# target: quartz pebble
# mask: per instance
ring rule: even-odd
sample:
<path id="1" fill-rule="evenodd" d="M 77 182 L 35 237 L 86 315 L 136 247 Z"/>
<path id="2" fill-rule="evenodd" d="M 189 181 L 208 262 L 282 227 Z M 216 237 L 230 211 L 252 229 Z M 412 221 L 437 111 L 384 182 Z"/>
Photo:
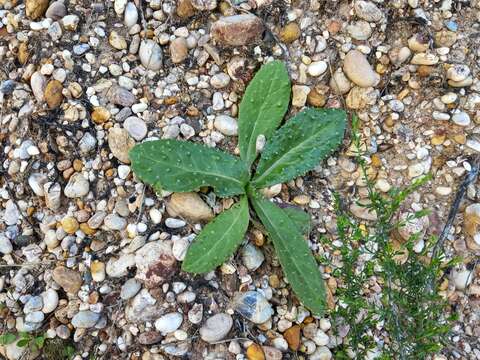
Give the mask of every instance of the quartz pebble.
<path id="1" fill-rule="evenodd" d="M 260 292 L 254 291 L 246 291 L 248 292 L 237 294 L 233 301 L 233 306 L 236 311 L 244 317 L 256 324 L 260 324 L 265 322 L 270 319 L 273 313 L 273 309 L 267 300 Z"/>
<path id="2" fill-rule="evenodd" d="M 183 315 L 177 312 L 174 312 L 164 315 L 155 321 L 155 327 L 162 335 L 166 335 L 173 332 L 179 328 L 183 321 Z"/>
<path id="3" fill-rule="evenodd" d="M 157 43 L 152 40 L 144 40 L 140 43 L 139 54 L 140 60 L 143 66 L 148 69 L 154 71 L 158 70 L 162 67 L 163 59 L 163 53 L 161 47 Z"/>
<path id="4" fill-rule="evenodd" d="M 236 136 L 238 133 L 238 125 L 236 119 L 226 115 L 217 115 L 215 119 L 214 124 L 215 128 L 223 134 L 229 136 Z"/>
<path id="5" fill-rule="evenodd" d="M 70 177 L 69 181 L 64 190 L 65 196 L 69 198 L 79 198 L 87 195 L 89 191 L 89 183 L 87 179 L 80 173 L 75 173 Z"/>
<path id="6" fill-rule="evenodd" d="M 319 61 L 317 62 L 312 62 L 308 67 L 308 72 L 311 76 L 316 77 L 317 77 L 323 74 L 327 69 L 327 63 L 324 61 Z"/>
<path id="7" fill-rule="evenodd" d="M 129 1 L 126 5 L 124 12 L 124 21 L 125 25 L 129 28 L 136 24 L 138 20 L 138 12 L 136 7 L 134 3 Z"/>
<path id="8" fill-rule="evenodd" d="M 231 316 L 225 313 L 221 313 L 213 316 L 207 319 L 205 323 L 200 329 L 200 335 L 202 339 L 207 342 L 212 343 L 222 340 L 226 337 L 233 325 L 233 320 Z"/>

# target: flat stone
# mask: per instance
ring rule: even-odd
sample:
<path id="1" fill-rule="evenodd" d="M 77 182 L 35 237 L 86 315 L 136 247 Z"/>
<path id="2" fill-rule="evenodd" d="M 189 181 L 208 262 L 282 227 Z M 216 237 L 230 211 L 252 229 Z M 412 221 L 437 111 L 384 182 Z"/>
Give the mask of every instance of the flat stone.
<path id="1" fill-rule="evenodd" d="M 170 44 L 169 50 L 170 50 L 171 61 L 174 63 L 180 63 L 184 61 L 188 56 L 188 47 L 186 39 L 182 37 L 176 37 Z"/>
<path id="2" fill-rule="evenodd" d="M 32 296 L 25 304 L 23 310 L 24 313 L 27 314 L 36 311 L 40 311 L 43 307 L 43 300 L 41 296 Z"/>
<path id="3" fill-rule="evenodd" d="M 236 46 L 249 45 L 259 40 L 263 33 L 264 28 L 261 19 L 252 14 L 244 14 L 238 15 L 222 17 L 214 23 L 211 28 L 211 34 L 216 41 L 228 46 Z"/>
<path id="4" fill-rule="evenodd" d="M 98 313 L 93 312 L 88 310 L 84 311 L 81 311 L 76 314 L 72 319 L 71 324 L 76 328 L 90 328 L 95 326 L 100 319 L 101 315 Z"/>
<path id="5" fill-rule="evenodd" d="M 128 269 L 135 266 L 135 254 L 123 254 L 118 258 L 113 258 L 113 257 L 109 259 L 106 265 L 106 272 L 108 276 L 116 278 L 125 276 L 128 272 Z"/>
<path id="6" fill-rule="evenodd" d="M 152 345 L 158 343 L 162 340 L 162 336 L 159 332 L 155 331 L 148 331 L 141 333 L 138 337 L 138 342 L 143 345 Z"/>
<path id="7" fill-rule="evenodd" d="M 32 74 L 32 75 L 30 79 L 30 84 L 33 94 L 35 98 L 39 103 L 43 103 L 45 99 L 44 94 L 45 96 L 45 90 L 47 83 L 46 77 L 39 72 L 37 71 Z"/>
<path id="8" fill-rule="evenodd" d="M 128 156 L 129 151 L 135 144 L 135 139 L 131 138 L 127 130 L 125 129 L 114 127 L 110 129 L 108 136 L 108 144 L 110 149 L 112 153 L 117 159 L 126 164 L 130 164 L 130 160 Z"/>
<path id="9" fill-rule="evenodd" d="M 3 220 L 6 225 L 16 225 L 20 218 L 20 213 L 17 206 L 12 200 L 8 200 L 5 206 L 5 210 L 3 214 Z"/>
<path id="10" fill-rule="evenodd" d="M 347 30 L 351 37 L 357 40 L 361 40 L 361 41 L 369 39 L 372 33 L 372 29 L 369 23 L 363 20 L 359 20 L 352 23 L 347 26 Z"/>
<path id="11" fill-rule="evenodd" d="M 77 271 L 67 268 L 63 266 L 58 266 L 53 270 L 52 276 L 56 283 L 60 285 L 67 293 L 76 294 L 79 290 L 83 282 L 82 276 Z"/>
<path id="12" fill-rule="evenodd" d="M 272 307 L 264 295 L 257 291 L 248 291 L 243 293 L 238 293 L 234 298 L 232 305 L 235 310 L 242 316 L 256 324 L 260 324 L 265 322 L 269 320 L 273 314 L 273 310 Z"/>
<path id="13" fill-rule="evenodd" d="M 38 323 L 39 323 L 43 322 L 44 318 L 44 313 L 40 311 L 34 311 L 25 315 L 25 322 Z"/>
<path id="14" fill-rule="evenodd" d="M 176 271 L 176 260 L 172 252 L 172 246 L 171 242 L 161 241 L 156 241 L 147 243 L 135 253 L 135 261 L 137 268 L 137 273 L 135 278 L 143 282 L 147 288 L 152 288 L 157 287 L 170 279 Z"/>
<path id="15" fill-rule="evenodd" d="M 125 8 L 124 15 L 124 24 L 129 28 L 136 24 L 138 20 L 138 12 L 136 7 L 134 3 L 132 2 L 127 3 L 127 4 Z"/>
<path id="16" fill-rule="evenodd" d="M 411 64 L 418 65 L 434 65 L 438 63 L 439 59 L 439 57 L 433 54 L 429 53 L 418 53 L 413 56 L 413 57 L 411 61 Z"/>
<path id="17" fill-rule="evenodd" d="M 117 231 L 123 230 L 127 226 L 127 222 L 123 217 L 119 216 L 116 214 L 110 214 L 105 217 L 104 221 L 104 225 L 110 230 Z"/>
<path id="18" fill-rule="evenodd" d="M 358 17 L 369 22 L 380 22 L 383 18 L 383 12 L 373 3 L 369 1 L 355 1 L 354 8 L 356 13 Z"/>
<path id="19" fill-rule="evenodd" d="M 248 244 L 242 248 L 241 252 L 242 256 L 242 261 L 246 268 L 251 271 L 254 271 L 259 268 L 262 264 L 265 258 L 262 252 L 259 248 L 252 244 Z"/>
<path id="20" fill-rule="evenodd" d="M 113 104 L 120 105 L 125 107 L 129 107 L 133 105 L 136 101 L 136 99 L 134 95 L 128 90 L 120 86 L 112 86 L 109 90 L 107 94 L 108 98 Z"/>
<path id="21" fill-rule="evenodd" d="M 170 216 L 175 217 L 182 217 L 187 219 L 193 222 L 206 221 L 212 219 L 214 215 L 212 210 L 202 199 L 197 193 L 191 192 L 185 193 L 176 193 L 172 194 L 170 200 L 167 204 L 167 210 Z"/>
<path id="22" fill-rule="evenodd" d="M 4 254 L 8 254 L 12 253 L 13 249 L 12 243 L 11 242 L 5 235 L 0 233 L 0 253 Z"/>

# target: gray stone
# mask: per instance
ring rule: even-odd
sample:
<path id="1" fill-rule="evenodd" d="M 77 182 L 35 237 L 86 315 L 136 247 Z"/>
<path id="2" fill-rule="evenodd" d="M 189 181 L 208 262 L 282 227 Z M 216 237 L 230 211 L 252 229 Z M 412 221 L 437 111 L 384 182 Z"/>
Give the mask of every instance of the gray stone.
<path id="1" fill-rule="evenodd" d="M 104 225 L 110 230 L 112 230 L 117 231 L 122 230 L 126 227 L 127 223 L 125 219 L 115 214 L 110 214 L 105 217 L 104 221 Z"/>
<path id="2" fill-rule="evenodd" d="M 254 245 L 249 243 L 243 248 L 241 252 L 242 254 L 242 261 L 245 266 L 248 270 L 254 271 L 260 267 L 263 262 L 265 258 L 262 252 L 259 248 Z"/>
<path id="3" fill-rule="evenodd" d="M 25 318 L 25 322 L 37 323 L 41 323 L 44 319 L 44 313 L 40 311 L 34 311 L 27 314 L 26 314 Z"/>
<path id="4" fill-rule="evenodd" d="M 41 294 L 42 299 L 43 303 L 42 312 L 46 314 L 53 312 L 57 307 L 58 306 L 59 298 L 57 293 L 54 289 L 50 288 L 49 288 Z"/>
<path id="5" fill-rule="evenodd" d="M 131 278 L 126 281 L 123 285 L 121 289 L 120 296 L 123 300 L 127 300 L 133 297 L 140 291 L 141 287 L 141 283 L 135 279 Z"/>
<path id="6" fill-rule="evenodd" d="M 136 99 L 134 95 L 128 90 L 122 87 L 118 86 L 112 86 L 109 91 L 108 93 L 108 97 L 110 101 L 114 104 L 123 106 L 128 107 L 132 106 L 136 101 Z"/>
<path id="7" fill-rule="evenodd" d="M 10 240 L 3 234 L 0 234 L 0 253 L 5 254 L 9 254 L 13 251 L 13 247 Z"/>
<path id="8" fill-rule="evenodd" d="M 134 3 L 132 2 L 128 2 L 125 8 L 124 17 L 124 21 L 125 25 L 129 28 L 136 24 L 138 20 L 138 12 L 136 7 Z"/>
<path id="9" fill-rule="evenodd" d="M 222 340 L 226 337 L 233 325 L 233 320 L 231 316 L 225 313 L 221 313 L 213 316 L 206 320 L 205 324 L 199 330 L 201 338 L 205 341 L 211 343 Z"/>
<path id="10" fill-rule="evenodd" d="M 173 312 L 165 315 L 164 315 L 155 321 L 155 328 L 165 336 L 166 335 L 173 332 L 178 329 L 181 325 L 183 321 L 183 315 L 177 312 Z"/>
<path id="11" fill-rule="evenodd" d="M 24 313 L 27 314 L 32 312 L 41 310 L 43 306 L 43 300 L 41 296 L 32 296 L 25 304 L 23 310 Z"/>
<path id="12" fill-rule="evenodd" d="M 148 129 L 145 123 L 142 119 L 139 118 L 134 116 L 129 116 L 131 117 L 126 118 L 123 124 L 124 127 L 128 132 L 131 137 L 138 141 L 144 139 L 147 134 Z"/>
<path id="13" fill-rule="evenodd" d="M 100 314 L 87 310 L 85 311 L 81 311 L 76 314 L 72 319 L 71 321 L 72 325 L 76 328 L 89 328 L 94 327 L 99 320 L 100 318 Z"/>

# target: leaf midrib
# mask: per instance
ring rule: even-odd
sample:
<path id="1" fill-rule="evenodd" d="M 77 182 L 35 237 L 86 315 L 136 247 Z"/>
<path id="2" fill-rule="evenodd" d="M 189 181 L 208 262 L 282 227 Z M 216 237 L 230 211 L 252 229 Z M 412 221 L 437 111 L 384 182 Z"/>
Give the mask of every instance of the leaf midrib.
<path id="1" fill-rule="evenodd" d="M 219 244 L 220 246 L 227 235 L 237 223 L 238 223 L 242 216 L 242 208 L 243 204 L 241 201 L 238 206 L 240 211 L 239 210 L 237 217 L 232 221 L 230 226 L 226 229 L 215 244 L 210 249 L 210 250 L 200 257 L 197 259 L 202 261 L 202 258 L 208 258 L 209 254 L 212 253 L 212 250 L 217 248 Z M 198 261 L 197 262 L 193 262 L 192 265 L 198 264 Z"/>
<path id="2" fill-rule="evenodd" d="M 273 171 L 278 163 L 282 161 L 282 159 L 291 153 L 293 153 L 298 148 L 312 140 L 315 136 L 317 136 L 319 132 L 324 130 L 326 128 L 324 127 L 319 129 L 319 131 L 313 133 L 313 135 L 305 139 L 305 141 L 300 142 L 300 143 L 292 148 L 290 148 L 287 152 L 283 153 L 283 155 L 263 172 L 261 176 L 260 176 L 256 179 L 253 180 L 253 183 L 257 183 L 258 184 L 259 182 Z"/>
<path id="3" fill-rule="evenodd" d="M 217 173 L 211 173 L 204 170 L 193 170 L 189 169 L 173 164 L 171 164 L 167 162 L 162 162 L 162 161 L 155 158 L 152 158 L 147 155 L 145 155 L 145 157 L 153 162 L 161 165 L 164 164 L 168 166 L 169 167 L 173 167 L 182 171 L 187 172 L 195 172 L 202 173 L 208 176 L 214 176 L 219 177 L 233 181 L 243 186 L 244 182 L 234 177 L 225 176 L 221 174 Z"/>

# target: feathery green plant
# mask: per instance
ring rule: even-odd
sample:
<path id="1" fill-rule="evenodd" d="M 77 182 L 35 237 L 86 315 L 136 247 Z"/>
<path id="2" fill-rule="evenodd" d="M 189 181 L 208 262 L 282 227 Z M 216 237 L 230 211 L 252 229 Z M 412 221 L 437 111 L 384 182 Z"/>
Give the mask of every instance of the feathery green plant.
<path id="1" fill-rule="evenodd" d="M 335 359 L 397 359 L 404 360 L 425 359 L 441 349 L 446 341 L 452 318 L 447 314 L 448 304 L 438 293 L 439 280 L 443 267 L 451 264 L 442 264 L 442 254 L 431 255 L 433 240 L 427 241 L 423 250 L 418 253 L 414 251 L 414 244 L 420 240 L 419 234 L 414 234 L 399 248 L 393 246 L 391 240 L 392 231 L 426 215 L 426 211 L 418 211 L 402 221 L 395 220 L 402 203 L 407 197 L 429 180 L 429 175 L 421 178 L 405 189 L 393 189 L 387 194 L 382 194 L 375 190 L 373 182 L 367 177 L 366 166 L 363 154 L 358 153 L 357 160 L 367 185 L 369 204 L 364 206 L 378 217 L 371 227 L 363 227 L 349 214 L 343 208 L 340 197 L 336 196 L 338 245 L 328 244 L 341 255 L 341 263 L 323 260 L 333 268 L 333 275 L 339 283 L 336 293 L 338 303 L 332 315 L 338 328 L 349 329 L 343 343 L 338 346 L 335 352 Z M 361 149 L 358 131 L 358 120 L 355 116 L 352 121 L 352 138 L 356 149 Z M 379 284 L 381 288 L 377 294 L 368 293 L 367 286 L 373 282 Z M 388 339 L 384 342 L 378 340 L 377 336 Z M 432 278 L 435 285 L 432 290 Z"/>
<path id="2" fill-rule="evenodd" d="M 299 210 L 281 209 L 263 197 L 259 190 L 272 185 L 288 181 L 312 169 L 341 144 L 345 127 L 346 117 L 344 111 L 332 109 L 307 109 L 297 114 L 278 130 L 289 104 L 291 88 L 287 71 L 282 62 L 274 61 L 262 66 L 248 86 L 239 108 L 239 138 L 240 158 L 205 146 L 185 141 L 169 140 L 147 141 L 134 147 L 129 154 L 134 173 L 143 181 L 153 186 L 155 190 L 163 189 L 175 192 L 194 191 L 203 186 L 211 186 L 219 197 L 240 196 L 240 201 L 206 225 L 190 246 L 182 266 L 183 271 L 198 273 L 211 271 L 228 259 L 242 242 L 249 224 L 249 202 L 255 211 L 272 241 L 285 274 L 294 291 L 300 299 L 313 313 L 321 315 L 325 308 L 325 290 L 323 280 L 302 233 L 309 227 L 309 215 Z M 257 144 L 260 135 L 264 135 L 267 141 L 255 171 L 254 163 L 258 155 Z"/>

